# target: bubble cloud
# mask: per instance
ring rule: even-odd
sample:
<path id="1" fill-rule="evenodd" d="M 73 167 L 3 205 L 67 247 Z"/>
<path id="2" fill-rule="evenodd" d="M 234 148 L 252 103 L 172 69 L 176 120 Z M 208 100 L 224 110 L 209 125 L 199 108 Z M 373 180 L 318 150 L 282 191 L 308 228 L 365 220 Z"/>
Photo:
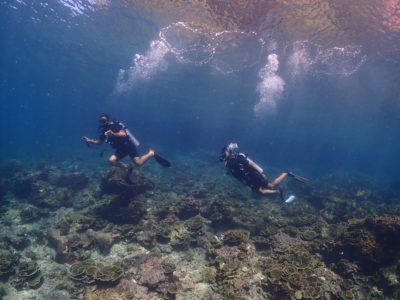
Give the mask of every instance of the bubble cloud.
<path id="1" fill-rule="evenodd" d="M 83 14 L 87 11 L 93 11 L 98 8 L 102 8 L 106 7 L 110 5 L 110 0 L 86 0 L 88 1 L 82 0 L 58 0 L 59 3 L 64 6 L 70 9 L 72 14 L 76 16 L 79 15 Z"/>
<path id="2" fill-rule="evenodd" d="M 168 53 L 180 64 L 191 64 L 196 66 L 207 65 L 223 75 L 234 73 L 259 64 L 261 58 L 266 52 L 270 53 L 267 57 L 267 62 L 257 75 L 260 79 L 256 87 L 260 99 L 253 108 L 255 115 L 260 117 L 266 114 L 272 115 L 276 113 L 277 106 L 282 97 L 285 86 L 285 80 L 278 74 L 279 64 L 278 54 L 279 50 L 279 44 L 273 41 L 264 41 L 256 32 L 243 32 L 234 30 L 228 31 L 213 31 L 208 28 L 182 22 L 175 22 L 161 29 L 157 39 L 151 42 L 148 50 L 143 54 L 135 54 L 130 67 L 120 70 L 117 77 L 116 91 L 120 93 L 128 91 L 138 82 L 150 80 L 159 72 L 167 70 L 168 64 L 166 57 Z M 322 74 L 330 76 L 350 76 L 360 68 L 366 60 L 360 46 L 350 46 L 323 48 L 306 40 L 295 42 L 285 48 L 281 57 L 284 62 L 285 69 L 283 74 L 289 74 L 288 78 L 299 80 L 306 74 L 317 76 Z"/>
<path id="3" fill-rule="evenodd" d="M 324 74 L 328 75 L 349 76 L 356 72 L 365 62 L 367 57 L 363 54 L 360 46 L 351 46 L 335 47 L 324 49 L 321 47 L 306 41 L 297 41 L 285 49 L 288 56 L 286 66 L 287 64 L 288 71 L 292 78 L 296 78 L 308 73 L 312 75 L 317 75 Z"/>
<path id="4" fill-rule="evenodd" d="M 135 84 L 139 81 L 150 80 L 154 75 L 160 71 L 164 71 L 168 68 L 168 64 L 165 59 L 165 55 L 170 52 L 170 51 L 166 44 L 161 40 L 156 40 L 151 42 L 149 50 L 144 55 L 136 54 L 133 60 L 133 64 L 130 68 L 126 70 L 120 69 L 118 75 L 117 80 L 116 91 L 120 93 L 128 90 Z"/>
<path id="5" fill-rule="evenodd" d="M 256 116 L 260 117 L 266 114 L 273 114 L 276 112 L 277 102 L 281 99 L 285 84 L 284 80 L 280 76 L 276 74 L 279 68 L 279 62 L 277 54 L 269 54 L 267 60 L 267 64 L 261 69 L 259 73 L 259 77 L 261 81 L 257 86 L 257 90 L 260 96 L 259 101 L 254 107 L 254 112 Z"/>
<path id="6" fill-rule="evenodd" d="M 213 32 L 205 28 L 182 22 L 178 22 L 161 29 L 158 39 L 151 42 L 148 51 L 144 54 L 135 54 L 132 65 L 127 70 L 121 69 L 117 78 L 116 91 L 120 93 L 128 90 L 134 86 L 138 81 L 151 79 L 157 72 L 166 70 L 168 66 L 165 56 L 169 53 L 173 55 L 179 63 L 188 64 L 192 64 L 198 66 L 207 64 L 220 73 L 224 74 L 228 74 L 242 70 L 253 66 L 259 61 L 262 49 L 262 40 L 253 32 L 248 33 L 236 31 L 231 31 Z"/>

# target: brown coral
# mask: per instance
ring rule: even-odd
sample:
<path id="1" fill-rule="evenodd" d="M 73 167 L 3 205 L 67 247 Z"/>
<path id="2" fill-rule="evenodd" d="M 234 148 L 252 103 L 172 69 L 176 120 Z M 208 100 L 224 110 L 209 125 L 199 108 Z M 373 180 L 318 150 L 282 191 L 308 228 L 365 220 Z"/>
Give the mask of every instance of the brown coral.
<path id="1" fill-rule="evenodd" d="M 400 251 L 400 217 L 396 216 L 370 216 L 357 222 L 352 221 L 339 237 L 336 239 L 334 247 L 328 251 L 332 259 L 342 252 L 341 256 L 347 258 L 351 261 L 356 261 L 364 269 L 369 270 L 388 265 L 397 261 Z"/>
<path id="2" fill-rule="evenodd" d="M 82 262 L 78 262 L 73 264 L 70 269 L 70 277 L 74 280 L 79 281 L 86 284 L 90 284 L 96 282 L 114 282 L 118 280 L 122 277 L 123 273 L 123 269 L 119 265 L 115 264 L 106 266 L 102 264 L 91 259 L 89 259 Z"/>

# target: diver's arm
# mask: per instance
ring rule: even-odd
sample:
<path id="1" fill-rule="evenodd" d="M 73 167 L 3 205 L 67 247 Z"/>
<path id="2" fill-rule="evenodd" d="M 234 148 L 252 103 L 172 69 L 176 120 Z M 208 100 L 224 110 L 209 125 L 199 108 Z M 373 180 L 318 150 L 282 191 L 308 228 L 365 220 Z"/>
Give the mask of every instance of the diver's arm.
<path id="1" fill-rule="evenodd" d="M 123 137 L 127 136 L 127 132 L 126 134 L 125 130 L 122 129 L 117 132 L 113 132 L 112 130 L 107 130 L 105 133 L 106 137 L 108 135 L 111 135 L 117 137 Z"/>
<path id="2" fill-rule="evenodd" d="M 82 139 L 87 143 L 97 144 L 101 144 L 103 141 L 99 139 L 91 139 L 85 136 L 83 136 Z"/>

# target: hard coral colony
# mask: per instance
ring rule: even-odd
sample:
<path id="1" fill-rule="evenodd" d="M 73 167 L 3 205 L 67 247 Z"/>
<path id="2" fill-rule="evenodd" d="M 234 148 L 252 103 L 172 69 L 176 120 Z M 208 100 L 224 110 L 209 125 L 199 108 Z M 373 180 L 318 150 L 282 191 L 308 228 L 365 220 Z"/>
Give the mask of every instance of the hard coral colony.
<path id="1" fill-rule="evenodd" d="M 171 170 L 171 179 L 159 177 L 150 168 L 146 177 L 139 169 L 132 172 L 131 183 L 127 183 L 123 169 L 116 168 L 106 171 L 99 180 L 94 173 L 79 171 L 71 172 L 59 166 L 43 164 L 34 169 L 26 169 L 16 160 L 0 167 L 2 241 L 0 245 L 0 278 L 3 284 L 0 290 L 7 299 L 21 299 L 26 291 L 39 299 L 57 298 L 62 299 L 396 299 L 400 293 L 399 272 L 400 238 L 400 204 L 385 200 L 394 192 L 387 190 L 360 193 L 360 189 L 339 189 L 334 185 L 316 183 L 310 190 L 298 189 L 297 197 L 303 199 L 290 206 L 282 206 L 279 199 L 260 201 L 238 187 L 227 191 L 225 184 L 217 185 L 210 182 L 213 172 L 195 181 L 196 166 L 187 169 L 187 175 Z"/>

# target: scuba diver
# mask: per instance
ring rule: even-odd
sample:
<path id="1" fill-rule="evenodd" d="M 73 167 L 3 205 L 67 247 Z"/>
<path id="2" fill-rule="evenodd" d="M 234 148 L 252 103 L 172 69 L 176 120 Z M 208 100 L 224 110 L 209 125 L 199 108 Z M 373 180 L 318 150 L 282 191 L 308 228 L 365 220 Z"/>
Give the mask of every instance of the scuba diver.
<path id="1" fill-rule="evenodd" d="M 238 146 L 235 142 L 230 144 L 222 148 L 221 152 L 220 161 L 224 161 L 226 166 L 232 175 L 238 180 L 252 188 L 252 190 L 264 195 L 275 194 L 279 194 L 283 201 L 282 191 L 277 186 L 288 176 L 304 183 L 308 183 L 308 180 L 304 178 L 287 171 L 286 171 L 281 174 L 271 182 L 269 182 L 261 167 L 254 162 L 245 154 L 238 151 Z M 292 198 L 288 198 L 289 202 L 293 201 L 294 197 Z"/>
<path id="2" fill-rule="evenodd" d="M 139 156 L 137 149 L 139 143 L 135 137 L 130 132 L 124 124 L 118 121 L 111 121 L 109 115 L 104 114 L 99 117 L 99 130 L 101 133 L 98 139 L 91 139 L 85 136 L 81 138 L 88 144 L 102 144 L 104 141 L 112 146 L 112 148 L 116 149 L 115 153 L 108 158 L 111 165 L 128 169 L 128 176 L 132 170 L 132 166 L 119 160 L 129 155 L 135 165 L 140 166 L 144 164 L 150 157 L 155 157 L 160 164 L 169 168 L 170 163 L 155 153 L 155 149 L 150 149 L 146 155 Z"/>

